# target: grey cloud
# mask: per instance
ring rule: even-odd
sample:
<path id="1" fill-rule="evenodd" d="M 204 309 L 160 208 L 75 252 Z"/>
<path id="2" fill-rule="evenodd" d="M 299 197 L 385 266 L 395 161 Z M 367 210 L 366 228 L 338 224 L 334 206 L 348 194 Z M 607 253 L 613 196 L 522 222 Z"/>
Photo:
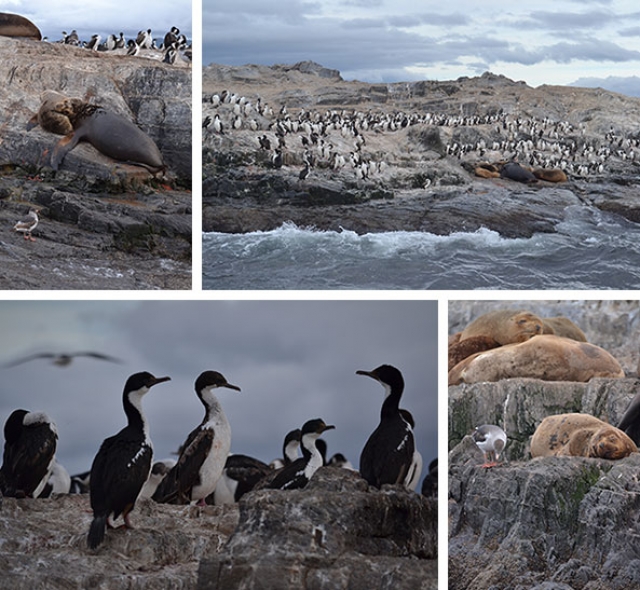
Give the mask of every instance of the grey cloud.
<path id="1" fill-rule="evenodd" d="M 636 76 L 626 77 L 620 77 L 610 76 L 606 78 L 590 77 L 583 77 L 570 84 L 570 86 L 596 88 L 598 87 L 629 96 L 640 97 L 640 77 Z"/>

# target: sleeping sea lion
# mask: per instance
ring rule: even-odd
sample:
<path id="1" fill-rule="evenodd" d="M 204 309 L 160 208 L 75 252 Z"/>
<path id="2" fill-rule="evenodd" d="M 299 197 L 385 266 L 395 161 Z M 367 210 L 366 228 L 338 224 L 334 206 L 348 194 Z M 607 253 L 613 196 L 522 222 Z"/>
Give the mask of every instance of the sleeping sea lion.
<path id="1" fill-rule="evenodd" d="M 463 330 L 460 337 L 460 341 L 476 336 L 483 336 L 492 338 L 501 345 L 526 341 L 535 335 L 543 333 L 543 320 L 534 314 L 525 310 L 517 310 L 503 309 L 488 312 L 478 317 Z"/>
<path id="2" fill-rule="evenodd" d="M 577 325 L 567 318 L 562 316 L 556 316 L 558 317 L 547 318 L 543 318 L 544 334 L 553 334 L 564 337 L 583 342 L 587 342 L 586 335 Z"/>
<path id="3" fill-rule="evenodd" d="M 456 385 L 462 383 L 492 382 L 510 378 L 532 378 L 550 381 L 565 381 L 586 382 L 595 377 L 618 378 L 624 377 L 624 371 L 616 359 L 605 350 L 595 345 L 553 335 L 542 334 L 517 344 L 510 344 L 475 354 L 458 363 L 449 373 L 449 385 Z"/>
<path id="4" fill-rule="evenodd" d="M 161 153 L 153 140 L 133 123 L 124 117 L 105 110 L 100 106 L 84 104 L 69 117 L 74 130 L 60 140 L 54 148 L 51 157 L 52 169 L 57 170 L 68 152 L 74 148 L 79 141 L 87 141 L 103 154 L 114 159 L 131 164 L 142 166 L 153 172 L 157 172 L 166 169 Z"/>
<path id="5" fill-rule="evenodd" d="M 70 119 L 81 106 L 84 102 L 79 98 L 71 98 L 52 90 L 46 90 L 41 97 L 42 103 L 37 114 L 32 117 L 28 123 L 27 130 L 30 130 L 38 124 L 45 130 L 60 135 L 67 135 L 73 131 L 73 127 Z"/>
<path id="6" fill-rule="evenodd" d="M 556 183 L 563 182 L 567 182 L 567 176 L 565 172 L 561 169 L 557 168 L 550 169 L 540 168 L 536 168 L 532 170 L 533 175 L 537 178 L 544 181 Z"/>
<path id="7" fill-rule="evenodd" d="M 510 179 L 516 181 L 529 184 L 538 182 L 538 179 L 533 175 L 534 174 L 516 162 L 508 162 L 502 166 L 500 173 L 500 177 Z"/>
<path id="8" fill-rule="evenodd" d="M 40 30 L 29 20 L 19 15 L 10 13 L 0 12 L 0 36 L 12 37 L 17 38 L 35 40 L 40 41 L 42 37 Z"/>
<path id="9" fill-rule="evenodd" d="M 577 456 L 610 459 L 621 459 L 638 450 L 634 442 L 621 430 L 591 415 L 575 413 L 547 416 L 536 429 L 531 440 L 531 457 L 560 456 Z"/>

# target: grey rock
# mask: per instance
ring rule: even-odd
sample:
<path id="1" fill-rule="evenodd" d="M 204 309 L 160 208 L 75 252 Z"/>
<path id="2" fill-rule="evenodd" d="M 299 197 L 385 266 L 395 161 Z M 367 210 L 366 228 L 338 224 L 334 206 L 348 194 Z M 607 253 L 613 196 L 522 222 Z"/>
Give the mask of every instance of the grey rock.
<path id="1" fill-rule="evenodd" d="M 326 467 L 320 469 L 305 489 L 290 491 L 259 490 L 249 493 L 240 500 L 240 523 L 222 551 L 201 561 L 199 570 L 198 589 L 322 589 L 424 589 L 437 587 L 436 551 L 437 511 L 434 502 L 396 486 L 386 486 L 380 491 L 369 488 L 357 473 L 348 470 Z"/>

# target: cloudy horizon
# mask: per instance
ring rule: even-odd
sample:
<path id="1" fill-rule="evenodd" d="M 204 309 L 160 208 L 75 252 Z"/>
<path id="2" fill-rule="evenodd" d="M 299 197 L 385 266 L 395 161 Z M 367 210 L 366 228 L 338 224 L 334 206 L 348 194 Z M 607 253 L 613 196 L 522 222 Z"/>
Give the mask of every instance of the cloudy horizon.
<path id="1" fill-rule="evenodd" d="M 33 22 L 40 30 L 43 36 L 52 42 L 61 40 L 63 31 L 69 33 L 75 29 L 82 41 L 90 41 L 92 34 L 100 34 L 104 40 L 109 33 L 117 35 L 122 31 L 127 39 L 135 36 L 138 31 L 151 28 L 153 38 L 162 40 L 172 26 L 177 26 L 188 39 L 192 39 L 192 0 L 142 0 L 135 2 L 128 2 L 124 0 L 93 0 L 89 2 L 79 2 L 75 0 L 0 0 L 0 11 L 20 14 Z"/>
<path id="2" fill-rule="evenodd" d="M 202 418 L 204 410 L 194 391 L 195 378 L 204 370 L 217 370 L 243 391 L 220 390 L 218 396 L 232 427 L 232 452 L 250 455 L 267 462 L 281 455 L 282 441 L 289 430 L 300 427 L 306 420 L 319 417 L 337 427 L 325 435 L 329 456 L 341 451 L 356 467 L 365 441 L 377 425 L 384 395 L 382 387 L 371 378 L 355 375 L 358 369 L 370 370 L 385 362 L 400 368 L 407 384 L 401 405 L 413 413 L 416 423 L 416 443 L 427 465 L 437 454 L 437 302 L 403 301 L 0 301 L 3 336 L 0 340 L 0 419 L 2 426 L 13 409 L 47 412 L 56 423 L 59 434 L 57 458 L 72 474 L 88 470 L 101 442 L 126 425 L 121 400 L 125 381 L 131 374 L 144 370 L 159 376 L 170 375 L 171 381 L 155 386 L 142 402 L 149 422 L 155 460 L 170 457 Z M 121 364 L 80 357 L 65 368 L 55 367 L 47 358 L 36 359 L 8 368 L 4 365 L 37 353 L 94 351 L 123 359 Z"/>
<path id="3" fill-rule="evenodd" d="M 310 60 L 340 71 L 344 79 L 371 82 L 405 82 L 428 79 L 449 80 L 464 76 L 476 76 L 488 71 L 536 86 L 543 84 L 575 85 L 580 80 L 584 85 L 608 87 L 627 94 L 640 96 L 640 82 L 636 75 L 640 68 L 640 13 L 630 0 L 539 0 L 533 7 L 500 1 L 481 6 L 466 0 L 445 4 L 421 3 L 405 0 L 388 1 L 286 0 L 268 6 L 255 0 L 241 0 L 231 3 L 203 0 L 203 65 L 214 63 L 227 65 L 295 63 Z"/>

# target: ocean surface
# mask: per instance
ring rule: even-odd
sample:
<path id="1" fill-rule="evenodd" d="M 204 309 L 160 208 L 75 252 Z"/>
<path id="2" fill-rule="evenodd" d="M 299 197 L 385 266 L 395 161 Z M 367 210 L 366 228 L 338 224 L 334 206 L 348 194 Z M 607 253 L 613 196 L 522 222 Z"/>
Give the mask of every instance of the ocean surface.
<path id="1" fill-rule="evenodd" d="M 286 224 L 273 231 L 242 234 L 203 233 L 203 288 L 214 290 L 274 289 L 278 290 L 399 289 L 434 290 L 493 289 L 640 289 L 640 225 L 617 215 L 584 206 L 566 207 L 563 220 L 556 226 L 557 233 L 536 234 L 530 238 L 507 239 L 485 228 L 472 233 L 455 233 L 443 236 L 420 232 L 394 232 L 359 235 L 351 231 L 317 231 Z"/>

